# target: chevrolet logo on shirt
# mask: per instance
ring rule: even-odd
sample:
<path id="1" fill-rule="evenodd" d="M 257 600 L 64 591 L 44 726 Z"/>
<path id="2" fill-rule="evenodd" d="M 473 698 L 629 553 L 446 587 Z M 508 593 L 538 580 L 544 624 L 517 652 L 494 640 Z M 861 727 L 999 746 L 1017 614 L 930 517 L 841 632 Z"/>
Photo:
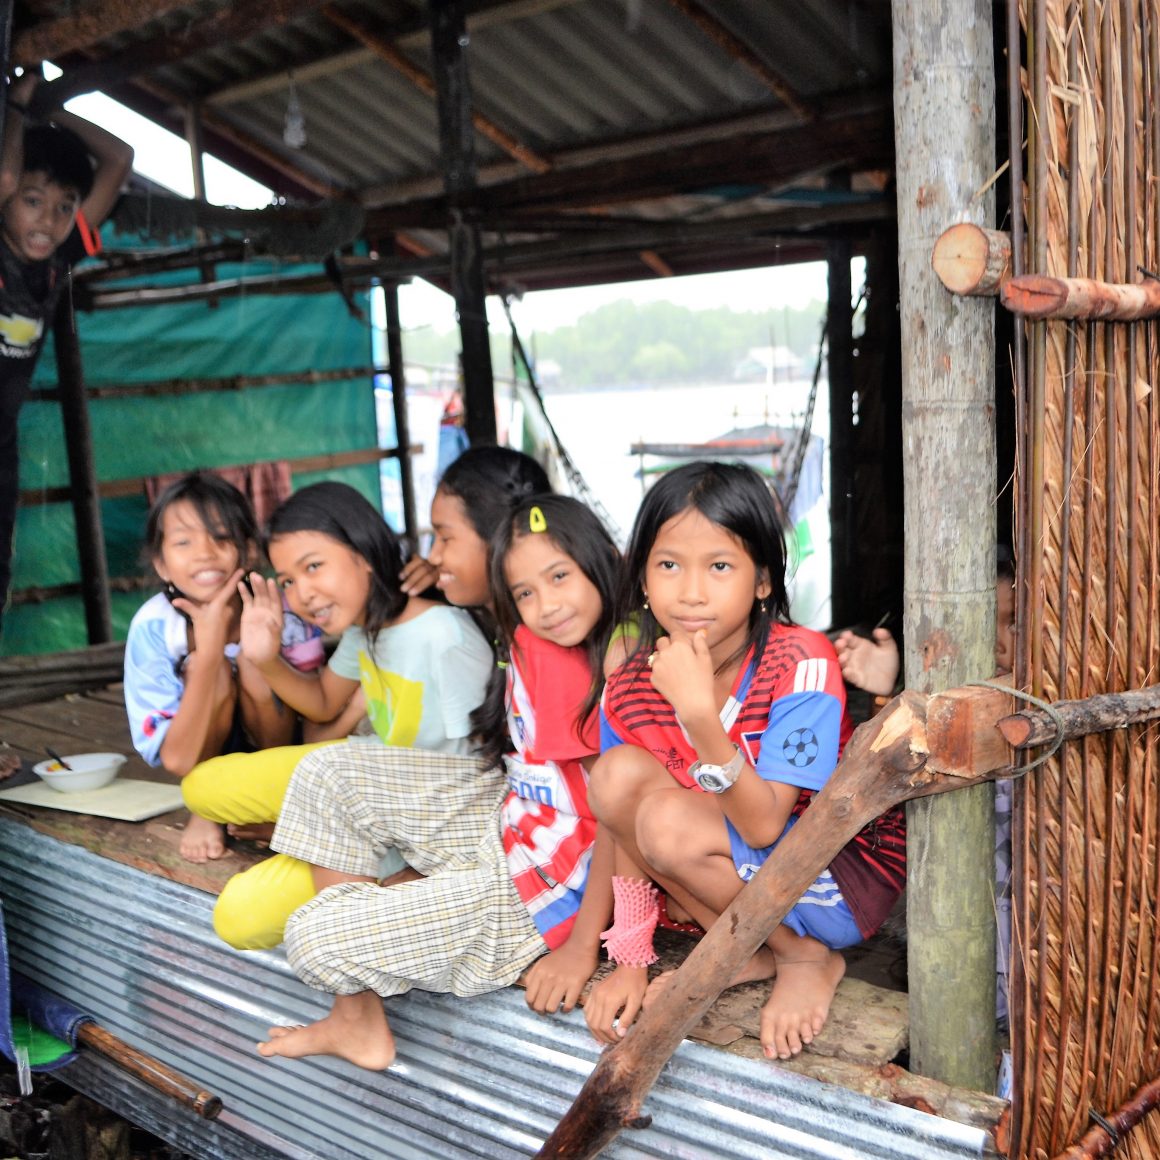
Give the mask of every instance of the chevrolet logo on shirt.
<path id="1" fill-rule="evenodd" d="M 31 319 L 19 314 L 6 315 L 0 314 L 0 338 L 6 344 L 17 347 L 30 347 L 40 338 L 43 332 L 43 319 Z"/>

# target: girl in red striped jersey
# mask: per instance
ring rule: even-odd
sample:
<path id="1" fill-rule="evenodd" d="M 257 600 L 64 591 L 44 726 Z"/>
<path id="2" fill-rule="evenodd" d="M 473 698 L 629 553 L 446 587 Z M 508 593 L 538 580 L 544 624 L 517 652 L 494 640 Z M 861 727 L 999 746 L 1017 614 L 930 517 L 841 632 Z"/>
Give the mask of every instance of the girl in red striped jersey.
<path id="1" fill-rule="evenodd" d="M 510 787 L 501 811 L 502 841 L 513 883 L 550 951 L 527 971 L 527 999 L 537 1010 L 572 1010 L 598 962 L 601 932 L 611 914 L 612 844 L 606 833 L 599 835 L 587 799 L 588 773 L 599 751 L 598 701 L 603 683 L 603 662 L 613 626 L 621 563 L 619 553 L 596 516 L 581 503 L 568 497 L 542 496 L 520 503 L 493 541 L 491 586 L 508 656 L 503 682 L 494 681 L 481 715 L 484 736 L 511 740 L 502 755 Z M 501 759 L 499 740 L 484 748 L 483 759 Z"/>
<path id="2" fill-rule="evenodd" d="M 654 883 L 703 927 L 711 926 L 790 829 L 832 772 L 851 730 L 837 655 L 824 635 L 791 624 L 785 581 L 786 557 L 777 505 L 763 479 L 746 467 L 705 462 L 685 465 L 662 478 L 642 501 L 627 554 L 628 607 L 635 606 L 641 631 L 635 649 L 608 682 L 602 707 L 602 755 L 591 775 L 592 811 L 615 839 L 615 921 L 605 940 L 617 970 L 594 989 L 584 1012 L 589 1026 L 601 1042 L 616 1043 L 645 1002 L 659 904 Z M 888 913 L 906 880 L 903 813 L 895 810 L 862 831 L 820 875 L 735 982 L 772 977 L 775 983 L 760 1024 L 765 1055 L 789 1058 L 820 1031 L 846 964 L 838 950 L 870 936 Z"/>

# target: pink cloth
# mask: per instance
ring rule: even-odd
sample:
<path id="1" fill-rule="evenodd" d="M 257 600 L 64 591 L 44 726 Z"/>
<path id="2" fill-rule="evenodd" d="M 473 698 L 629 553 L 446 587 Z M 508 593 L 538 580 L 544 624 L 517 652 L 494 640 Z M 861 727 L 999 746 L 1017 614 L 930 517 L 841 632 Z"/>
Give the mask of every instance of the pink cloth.
<path id="1" fill-rule="evenodd" d="M 207 469 L 234 486 L 245 496 L 252 506 L 257 524 L 260 528 L 264 527 L 273 513 L 291 494 L 291 475 L 289 463 L 283 460 L 242 465 L 218 467 Z M 145 479 L 146 500 L 152 505 L 165 488 L 184 477 L 189 472 L 176 472 Z"/>

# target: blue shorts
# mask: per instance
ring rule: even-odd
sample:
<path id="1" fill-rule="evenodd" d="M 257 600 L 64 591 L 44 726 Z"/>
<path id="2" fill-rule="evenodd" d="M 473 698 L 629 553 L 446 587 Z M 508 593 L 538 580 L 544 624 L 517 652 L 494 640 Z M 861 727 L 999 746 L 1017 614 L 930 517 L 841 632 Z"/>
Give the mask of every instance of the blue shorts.
<path id="1" fill-rule="evenodd" d="M 812 937 L 833 950 L 861 943 L 863 938 L 848 904 L 830 870 L 825 868 L 783 919 L 782 923 L 801 936 Z M 760 849 L 749 846 L 740 836 L 733 825 L 726 819 L 733 861 L 740 878 L 747 883 L 799 819 L 792 817 L 776 843 Z"/>

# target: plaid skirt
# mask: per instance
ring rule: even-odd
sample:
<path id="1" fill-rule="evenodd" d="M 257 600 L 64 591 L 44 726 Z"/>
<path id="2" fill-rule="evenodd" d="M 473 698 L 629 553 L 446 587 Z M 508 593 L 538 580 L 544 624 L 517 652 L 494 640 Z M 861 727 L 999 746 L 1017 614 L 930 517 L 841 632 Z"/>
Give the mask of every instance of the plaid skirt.
<path id="1" fill-rule="evenodd" d="M 287 959 L 303 981 L 320 991 L 348 994 L 370 989 L 385 997 L 416 988 L 467 996 L 509 985 L 547 948 L 511 880 L 500 836 L 499 811 L 508 789 L 503 769 L 484 770 L 476 759 L 385 746 L 373 739 L 326 747 L 306 755 L 291 779 L 271 845 L 277 850 L 318 866 L 354 875 L 375 877 L 384 852 L 393 847 L 425 878 L 384 888 L 371 883 L 345 883 L 326 889 L 292 915 L 285 928 Z"/>

